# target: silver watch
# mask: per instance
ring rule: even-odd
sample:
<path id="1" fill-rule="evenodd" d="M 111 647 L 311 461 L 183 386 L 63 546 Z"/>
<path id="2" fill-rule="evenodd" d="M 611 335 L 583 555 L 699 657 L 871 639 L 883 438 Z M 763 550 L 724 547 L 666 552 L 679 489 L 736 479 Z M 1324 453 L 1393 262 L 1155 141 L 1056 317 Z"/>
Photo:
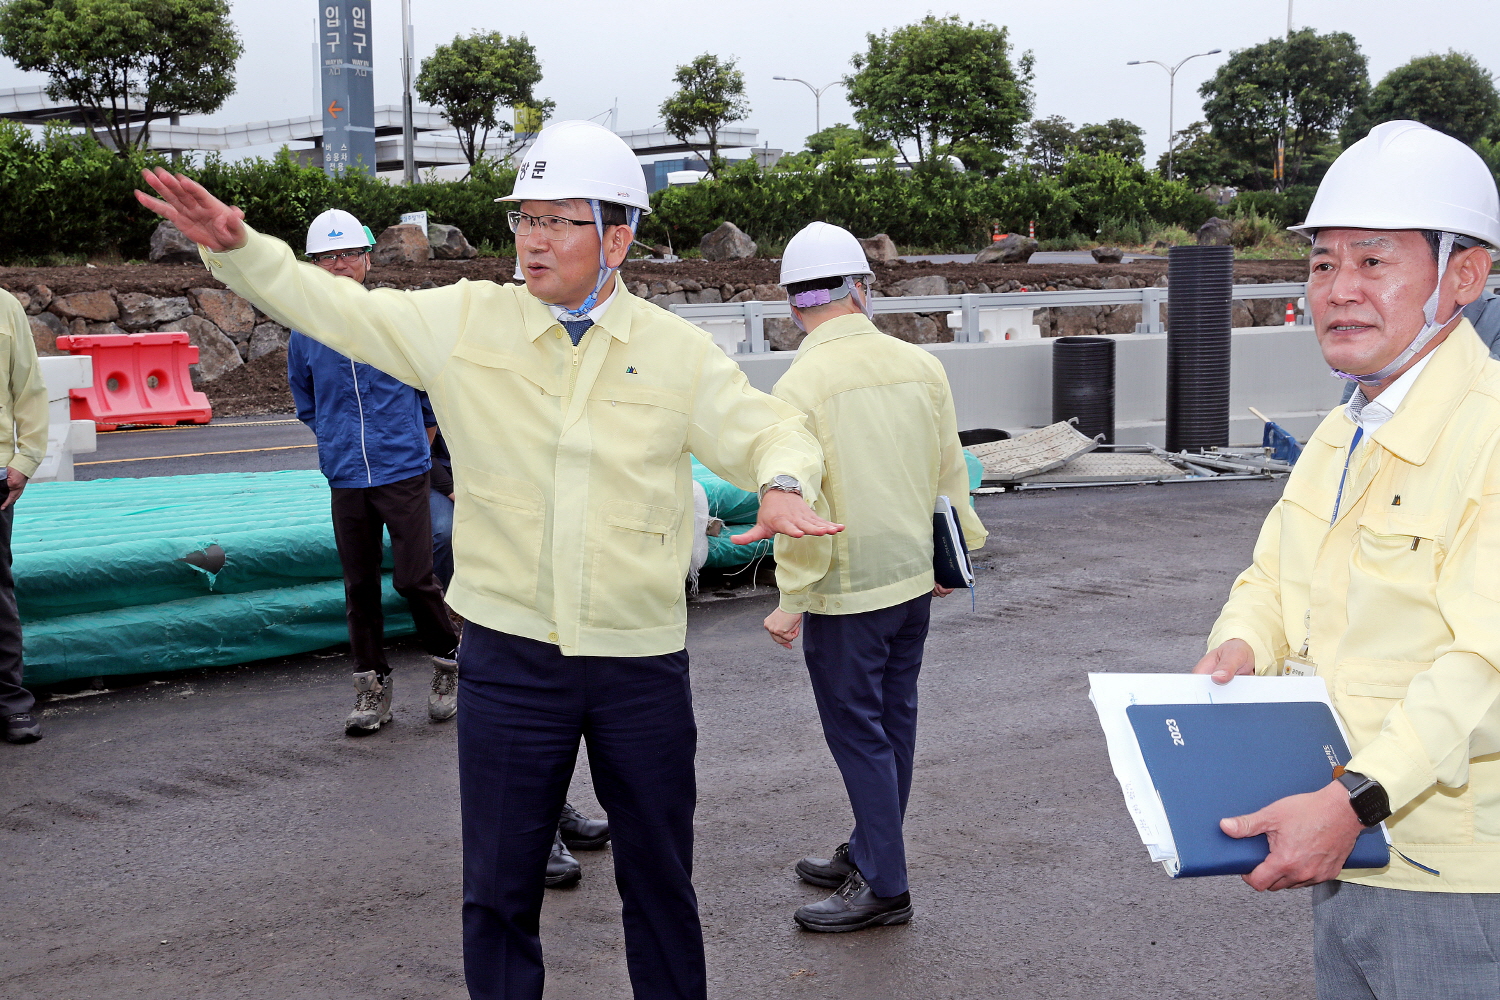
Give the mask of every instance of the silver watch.
<path id="1" fill-rule="evenodd" d="M 774 490 L 791 493 L 801 496 L 802 492 L 800 484 L 793 476 L 782 474 L 773 477 L 771 481 L 760 489 L 760 495 L 763 499 L 767 491 Z"/>

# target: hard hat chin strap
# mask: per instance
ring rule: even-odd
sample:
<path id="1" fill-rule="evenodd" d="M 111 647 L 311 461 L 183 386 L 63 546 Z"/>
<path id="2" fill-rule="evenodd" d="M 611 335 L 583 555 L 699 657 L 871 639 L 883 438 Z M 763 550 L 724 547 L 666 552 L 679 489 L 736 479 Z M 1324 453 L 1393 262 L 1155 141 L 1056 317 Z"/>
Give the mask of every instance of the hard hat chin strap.
<path id="1" fill-rule="evenodd" d="M 1441 287 L 1455 239 L 1455 233 L 1443 232 L 1440 238 L 1438 257 L 1437 284 L 1424 306 L 1424 325 L 1409 345 L 1390 363 L 1375 373 L 1363 375 L 1355 375 L 1336 369 L 1330 369 L 1330 373 L 1335 377 L 1365 385 L 1373 385 L 1383 382 L 1406 365 L 1432 341 L 1435 336 L 1461 313 L 1462 307 L 1455 306 L 1454 313 L 1440 323 L 1435 320 Z"/>
<path id="2" fill-rule="evenodd" d="M 586 317 L 596 305 L 599 292 L 609 280 L 617 269 L 608 266 L 604 238 L 605 228 L 602 218 L 601 204 L 597 198 L 589 201 L 600 243 L 599 258 L 599 275 L 596 284 L 581 306 L 575 310 L 564 310 L 564 315 L 579 319 Z M 627 224 L 633 235 L 637 228 L 641 210 L 631 206 L 628 210 Z"/>
<path id="3" fill-rule="evenodd" d="M 796 294 L 790 298 L 790 304 L 796 307 L 792 313 L 793 322 L 801 332 L 808 332 L 798 310 L 824 305 L 845 297 L 853 297 L 854 303 L 863 311 L 867 318 L 873 318 L 871 298 L 867 290 L 862 292 L 858 285 L 860 278 L 846 274 L 842 279 L 842 285 L 832 289 L 816 289 Z"/>

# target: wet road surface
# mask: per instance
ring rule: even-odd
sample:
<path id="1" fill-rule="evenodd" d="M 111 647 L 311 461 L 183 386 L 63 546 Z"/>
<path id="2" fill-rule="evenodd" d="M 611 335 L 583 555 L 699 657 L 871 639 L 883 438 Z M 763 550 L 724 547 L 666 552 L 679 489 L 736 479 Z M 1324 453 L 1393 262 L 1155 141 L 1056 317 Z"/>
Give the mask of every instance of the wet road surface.
<path id="1" fill-rule="evenodd" d="M 850 814 L 820 731 L 800 654 L 775 647 L 758 627 L 774 601 L 769 595 L 694 605 L 688 634 L 700 736 L 696 878 L 707 941 L 712 998 L 1050 998 L 1239 997 L 1311 999 L 1309 893 L 1255 894 L 1235 878 L 1173 881 L 1148 861 L 1125 811 L 1086 692 L 1086 671 L 1187 669 L 1282 484 L 1238 482 L 982 496 L 978 507 L 992 534 L 981 564 L 978 613 L 957 596 L 937 604 L 924 672 L 917 762 L 907 832 L 916 916 L 912 924 L 843 935 L 807 935 L 792 924 L 791 910 L 826 893 L 796 881 L 791 866 L 804 853 L 825 854 L 847 836 Z M 44 742 L 0 751 L 0 996 L 20 998 L 461 998 L 460 859 L 453 725 L 426 722 L 424 658 L 409 646 L 397 650 L 396 723 L 371 738 L 345 738 L 339 725 L 351 702 L 347 659 L 333 653 L 181 675 L 159 683 L 49 703 Z M 579 854 L 586 875 L 578 889 L 548 892 L 542 920 L 550 999 L 615 1000 L 629 996 L 609 850 Z M 582 760 L 571 798 L 598 816 Z"/>

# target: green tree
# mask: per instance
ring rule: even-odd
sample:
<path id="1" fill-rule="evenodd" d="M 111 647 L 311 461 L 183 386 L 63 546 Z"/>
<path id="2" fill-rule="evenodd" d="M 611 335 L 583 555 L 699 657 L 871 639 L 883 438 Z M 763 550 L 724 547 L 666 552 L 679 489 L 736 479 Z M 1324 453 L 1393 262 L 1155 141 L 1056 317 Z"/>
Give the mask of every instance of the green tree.
<path id="1" fill-rule="evenodd" d="M 1084 154 L 1113 153 L 1129 163 L 1139 163 L 1145 155 L 1144 131 L 1140 126 L 1123 119 L 1116 118 L 1102 124 L 1085 124 L 1077 130 L 1074 146 Z"/>
<path id="2" fill-rule="evenodd" d="M 524 35 L 509 38 L 497 32 L 477 33 L 455 37 L 451 43 L 438 46 L 422 64 L 415 82 L 416 93 L 423 102 L 440 107 L 458 134 L 460 145 L 471 169 L 483 154 L 491 132 L 508 133 L 514 126 L 497 115 L 499 107 L 537 109 L 544 121 L 555 105 L 549 100 L 538 100 L 532 92 L 543 76 L 534 47 Z"/>
<path id="3" fill-rule="evenodd" d="M 1470 54 L 1451 51 L 1443 55 L 1431 54 L 1416 58 L 1387 74 L 1372 90 L 1366 103 L 1350 120 L 1344 131 L 1345 143 L 1361 138 L 1371 127 L 1384 121 L 1403 119 L 1418 121 L 1471 145 L 1485 138 L 1500 138 L 1500 98 L 1491 75 Z"/>
<path id="4" fill-rule="evenodd" d="M 1247 177 L 1253 182 L 1253 171 L 1247 166 L 1229 155 L 1204 121 L 1198 121 L 1174 134 L 1173 165 L 1175 177 L 1197 188 L 1213 185 L 1243 187 L 1248 186 Z M 1164 150 L 1157 160 L 1156 171 L 1165 177 L 1167 173 L 1168 155 Z"/>
<path id="5" fill-rule="evenodd" d="M 823 155 L 838 149 L 848 148 L 857 151 L 858 157 L 865 158 L 886 155 L 895 155 L 896 151 L 890 143 L 873 139 L 861 130 L 844 123 L 837 123 L 807 137 L 806 142 L 806 149 L 814 154 Z"/>
<path id="6" fill-rule="evenodd" d="M 1046 118 L 1033 120 L 1026 127 L 1024 133 L 1024 154 L 1028 162 L 1036 169 L 1053 177 L 1060 173 L 1070 152 L 1077 144 L 1077 132 L 1072 123 L 1057 114 Z"/>
<path id="7" fill-rule="evenodd" d="M 218 109 L 234 91 L 233 68 L 243 48 L 230 22 L 228 0 L 9 0 L 0 4 L 0 51 L 22 69 L 47 73 L 50 98 L 80 105 L 91 134 L 103 130 L 121 157 L 146 147 L 150 121 L 181 114 L 208 113 Z"/>
<path id="8" fill-rule="evenodd" d="M 1308 171 L 1310 158 L 1332 139 L 1368 95 L 1367 61 L 1351 34 L 1340 32 L 1318 35 L 1311 29 L 1300 29 L 1287 38 L 1274 38 L 1254 47 L 1234 52 L 1200 88 L 1205 116 L 1216 139 L 1228 155 L 1246 164 L 1254 187 L 1271 186 L 1279 138 L 1286 137 L 1284 185 L 1298 183 Z"/>
<path id="9" fill-rule="evenodd" d="M 682 141 L 689 142 L 700 130 L 708 135 L 709 155 L 707 162 L 711 173 L 717 176 L 720 166 L 718 134 L 725 125 L 742 120 L 750 114 L 750 106 L 744 92 L 744 79 L 733 58 L 722 60 L 708 52 L 677 68 L 673 78 L 679 89 L 664 101 L 659 109 L 668 131 Z"/>
<path id="10" fill-rule="evenodd" d="M 1027 52 L 1012 66 L 1008 30 L 988 23 L 965 23 L 956 16 L 937 18 L 930 14 L 918 22 L 879 35 L 867 34 L 868 49 L 850 60 L 856 71 L 845 78 L 849 102 L 855 109 L 855 119 L 868 135 L 898 145 L 915 144 L 919 161 L 945 154 L 955 146 L 1007 150 L 1016 146 L 1019 127 L 1031 117 L 1033 57 Z"/>

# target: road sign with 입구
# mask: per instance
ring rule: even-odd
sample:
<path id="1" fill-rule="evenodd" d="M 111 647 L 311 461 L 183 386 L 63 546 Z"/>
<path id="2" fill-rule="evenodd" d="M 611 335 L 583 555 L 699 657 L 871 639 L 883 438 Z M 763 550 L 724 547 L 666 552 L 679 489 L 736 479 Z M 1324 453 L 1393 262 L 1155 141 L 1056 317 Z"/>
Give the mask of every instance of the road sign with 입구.
<path id="1" fill-rule="evenodd" d="M 321 0 L 319 5 L 320 45 L 322 68 L 323 146 L 325 172 L 334 175 L 351 170 L 360 170 L 373 175 L 376 167 L 370 16 L 370 0 Z"/>

